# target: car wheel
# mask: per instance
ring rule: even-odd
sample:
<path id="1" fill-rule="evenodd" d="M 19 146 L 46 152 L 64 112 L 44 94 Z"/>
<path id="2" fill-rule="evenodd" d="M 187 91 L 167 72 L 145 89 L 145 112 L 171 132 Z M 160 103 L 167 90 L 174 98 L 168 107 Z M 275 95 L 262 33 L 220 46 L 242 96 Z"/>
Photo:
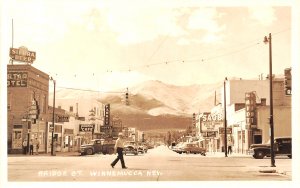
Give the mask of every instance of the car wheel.
<path id="1" fill-rule="evenodd" d="M 263 151 L 259 151 L 255 152 L 255 157 L 253 158 L 258 159 L 263 159 L 265 155 Z"/>
<path id="2" fill-rule="evenodd" d="M 93 154 L 93 150 L 91 149 L 87 149 L 87 153 L 86 151 L 87 155 L 92 155 Z"/>
<path id="3" fill-rule="evenodd" d="M 110 154 L 110 155 L 114 153 L 114 149 L 113 148 L 109 148 L 108 150 L 108 154 Z"/>

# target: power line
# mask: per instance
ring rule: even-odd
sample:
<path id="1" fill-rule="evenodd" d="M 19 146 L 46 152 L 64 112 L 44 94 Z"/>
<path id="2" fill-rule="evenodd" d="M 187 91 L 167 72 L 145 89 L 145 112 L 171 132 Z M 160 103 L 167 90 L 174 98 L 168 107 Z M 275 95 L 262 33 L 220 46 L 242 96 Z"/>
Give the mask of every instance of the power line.
<path id="1" fill-rule="evenodd" d="M 260 38 L 257 38 L 252 40 L 238 44 L 238 49 L 221 54 L 213 56 L 200 58 L 194 59 L 183 59 L 171 60 L 167 61 L 167 60 L 155 63 L 151 63 L 144 65 L 137 66 L 130 68 L 119 69 L 116 71 L 132 71 L 136 69 L 150 68 L 151 67 L 161 65 L 167 65 L 175 63 L 199 63 L 206 62 L 211 60 L 220 58 L 226 56 L 235 54 L 261 44 L 262 43 Z M 164 42 L 166 41 L 169 36 L 166 36 L 149 58 L 147 61 L 148 63 L 161 47 Z M 287 28 L 280 31 L 274 33 L 273 35 L 277 35 L 287 31 L 291 28 Z M 108 69 L 104 72 L 109 73 L 111 73 L 116 72 Z M 229 49 L 224 47 L 222 48 L 216 49 L 215 52 L 223 49 L 227 50 Z M 241 46 L 245 44 L 249 44 L 249 45 L 242 47 Z M 75 78 L 79 74 L 74 74 Z M 94 73 L 92 73 L 93 75 L 94 77 Z"/>
<path id="2" fill-rule="evenodd" d="M 85 91 L 90 92 L 105 93 L 126 93 L 126 91 L 123 92 L 119 91 L 99 91 L 90 89 L 86 89 L 74 88 L 69 87 L 57 86 L 57 88 L 66 89 L 70 90 L 74 90 Z"/>

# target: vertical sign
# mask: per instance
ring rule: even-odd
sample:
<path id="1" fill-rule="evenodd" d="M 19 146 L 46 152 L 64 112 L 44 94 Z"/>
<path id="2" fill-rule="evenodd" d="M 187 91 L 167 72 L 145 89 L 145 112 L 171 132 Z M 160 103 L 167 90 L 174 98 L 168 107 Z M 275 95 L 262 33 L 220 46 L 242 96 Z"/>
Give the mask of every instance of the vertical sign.
<path id="1" fill-rule="evenodd" d="M 285 91 L 285 95 L 291 95 L 292 93 L 292 81 L 291 68 L 286 68 L 284 71 L 284 75 L 285 79 L 284 81 Z"/>
<path id="2" fill-rule="evenodd" d="M 105 106 L 104 123 L 105 126 L 109 126 L 110 124 L 110 104 L 106 104 Z"/>
<path id="3" fill-rule="evenodd" d="M 192 118 L 192 124 L 194 128 L 196 125 L 196 114 L 194 112 Z"/>
<path id="4" fill-rule="evenodd" d="M 245 94 L 245 100 L 246 122 L 246 126 L 249 128 L 255 128 L 257 127 L 256 110 L 256 97 L 255 92 L 248 92 L 246 93 Z"/>

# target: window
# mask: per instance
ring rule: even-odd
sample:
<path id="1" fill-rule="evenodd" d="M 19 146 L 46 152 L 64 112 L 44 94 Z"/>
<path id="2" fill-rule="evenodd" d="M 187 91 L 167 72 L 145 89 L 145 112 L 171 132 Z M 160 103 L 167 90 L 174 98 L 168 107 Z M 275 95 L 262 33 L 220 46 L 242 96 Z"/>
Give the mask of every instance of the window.
<path id="1" fill-rule="evenodd" d="M 7 107 L 7 110 L 11 110 L 11 105 L 12 93 L 8 93 Z"/>
<path id="2" fill-rule="evenodd" d="M 46 96 L 44 95 L 42 95 L 41 100 L 39 105 L 41 106 L 39 106 L 40 112 L 41 113 L 46 113 Z"/>
<path id="3" fill-rule="evenodd" d="M 20 129 L 13 129 L 12 136 L 12 148 L 15 149 L 21 149 L 22 147 L 22 139 L 23 141 L 22 134 L 22 130 Z"/>
<path id="4" fill-rule="evenodd" d="M 62 125 L 55 125 L 54 130 L 55 133 L 61 133 L 62 131 Z"/>

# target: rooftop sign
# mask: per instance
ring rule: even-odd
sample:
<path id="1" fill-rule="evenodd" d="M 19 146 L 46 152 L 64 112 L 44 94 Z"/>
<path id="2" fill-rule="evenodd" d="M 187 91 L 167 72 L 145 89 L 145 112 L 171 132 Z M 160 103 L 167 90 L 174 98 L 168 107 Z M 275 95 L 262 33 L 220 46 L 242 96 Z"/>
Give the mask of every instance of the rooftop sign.
<path id="1" fill-rule="evenodd" d="M 29 52 L 27 48 L 22 46 L 23 47 L 15 48 L 10 48 L 10 54 L 9 54 L 12 60 L 24 62 L 31 63 L 31 65 L 36 58 L 36 52 L 30 51 Z"/>

